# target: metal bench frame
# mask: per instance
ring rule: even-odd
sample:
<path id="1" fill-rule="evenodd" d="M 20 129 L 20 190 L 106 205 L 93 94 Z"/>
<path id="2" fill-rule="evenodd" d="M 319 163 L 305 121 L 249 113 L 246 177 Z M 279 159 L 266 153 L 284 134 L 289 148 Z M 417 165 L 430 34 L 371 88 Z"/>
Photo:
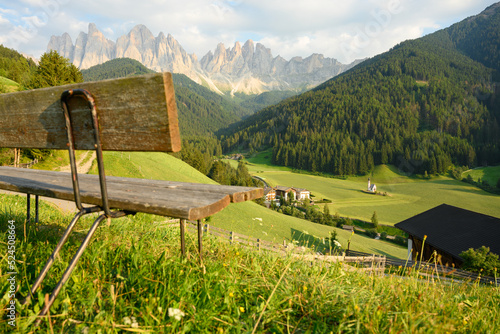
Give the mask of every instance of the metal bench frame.
<path id="1" fill-rule="evenodd" d="M 109 207 L 102 150 L 99 131 L 99 124 L 94 100 L 91 94 L 87 90 L 81 89 L 63 91 L 61 98 L 61 103 L 64 114 L 68 139 L 68 148 L 76 207 L 79 211 L 74 217 L 64 232 L 61 238 L 32 287 L 29 294 L 23 302 L 24 305 L 29 302 L 42 283 L 52 265 L 76 224 L 82 216 L 93 213 L 104 211 L 94 222 L 85 237 L 82 243 L 66 269 L 60 280 L 41 310 L 39 316 L 45 316 L 62 288 L 69 278 L 75 267 L 78 261 L 89 244 L 91 239 L 101 222 L 106 218 L 118 218 L 135 213 L 124 211 L 111 211 Z M 91 115 L 95 142 L 94 146 L 96 153 L 102 202 L 102 206 L 83 207 L 81 200 L 75 151 L 73 127 L 70 110 L 68 108 L 68 100 L 75 97 L 81 97 L 87 100 Z M 38 204 L 36 208 L 36 215 L 38 219 Z M 28 195 L 28 213 L 29 211 L 29 193 Z M 42 320 L 39 317 L 38 323 Z M 36 198 L 38 203 L 38 195 Z"/>

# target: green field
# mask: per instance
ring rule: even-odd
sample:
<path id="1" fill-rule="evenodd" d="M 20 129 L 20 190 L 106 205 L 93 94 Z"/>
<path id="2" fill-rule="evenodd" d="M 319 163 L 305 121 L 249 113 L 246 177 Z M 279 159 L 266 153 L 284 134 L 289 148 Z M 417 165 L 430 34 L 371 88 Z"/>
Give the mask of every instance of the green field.
<path id="1" fill-rule="evenodd" d="M 0 76 L 0 88 L 3 88 L 4 91 L 8 93 L 9 92 L 13 92 L 18 90 L 19 86 L 19 84 L 14 81 L 11 80 L 2 76 Z M 0 92 L 2 92 L 2 89 L 0 89 Z"/>
<path id="2" fill-rule="evenodd" d="M 462 177 L 466 177 L 470 174 L 474 181 L 476 181 L 480 178 L 482 180 L 486 181 L 492 186 L 496 186 L 498 182 L 500 179 L 500 166 L 492 166 L 488 167 L 483 167 L 477 168 L 467 171 L 462 174 Z"/>
<path id="3" fill-rule="evenodd" d="M 317 224 L 301 219 L 281 214 L 252 202 L 245 202 L 231 205 L 212 217 L 209 223 L 221 228 L 257 238 L 280 243 L 284 240 L 289 244 L 293 240 L 307 240 L 311 244 L 320 244 L 333 228 L 328 226 Z M 214 181 L 203 175 L 190 166 L 170 155 L 162 153 L 124 152 L 104 152 L 106 175 L 115 176 L 131 177 L 201 183 L 215 183 Z M 395 256 L 404 259 L 407 253 L 405 248 L 384 241 L 376 240 L 360 235 L 353 235 L 351 242 L 351 249 L 364 252 Z M 350 236 L 349 232 L 337 228 L 338 240 L 345 247 Z M 91 173 L 95 173 L 97 166 L 93 166 Z M 261 221 L 254 218 L 261 218 Z"/>
<path id="4" fill-rule="evenodd" d="M 249 159 L 247 165 L 251 173 L 262 178 L 272 186 L 283 185 L 309 189 L 316 199 L 326 198 L 333 201 L 329 206 L 331 214 L 337 212 L 343 216 L 369 221 L 375 210 L 380 223 L 392 225 L 427 210 L 444 203 L 500 218 L 500 196 L 489 193 L 469 184 L 443 176 L 438 176 L 427 180 L 417 177 L 409 177 L 401 173 L 393 166 L 378 165 L 370 175 L 365 176 L 350 177 L 345 180 L 341 179 L 296 173 L 289 170 L 275 170 L 270 164 L 270 154 L 260 154 Z M 389 196 L 374 195 L 362 192 L 367 186 L 368 176 L 377 186 L 377 190 L 381 192 L 387 192 Z M 490 167 L 477 172 L 482 172 L 493 177 L 500 171 L 499 167 Z"/>

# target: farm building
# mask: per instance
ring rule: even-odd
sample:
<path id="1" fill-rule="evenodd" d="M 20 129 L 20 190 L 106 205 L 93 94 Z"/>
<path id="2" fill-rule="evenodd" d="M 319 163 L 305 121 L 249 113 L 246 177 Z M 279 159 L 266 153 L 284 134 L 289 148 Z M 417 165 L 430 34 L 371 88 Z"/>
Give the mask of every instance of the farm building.
<path id="1" fill-rule="evenodd" d="M 309 191 L 306 189 L 298 188 L 294 188 L 296 192 L 296 199 L 299 200 L 310 199 L 310 191 Z"/>
<path id="2" fill-rule="evenodd" d="M 288 200 L 288 194 L 292 192 L 293 196 L 292 200 L 296 200 L 296 191 L 295 189 L 291 187 L 281 186 L 276 186 L 275 189 L 277 198 L 282 198 L 286 200 Z"/>
<path id="3" fill-rule="evenodd" d="M 267 189 L 265 190 L 266 200 L 272 200 L 280 198 L 287 200 L 290 192 L 293 196 L 292 200 L 297 200 L 310 199 L 310 191 L 306 189 L 292 187 L 280 186 L 275 186 L 277 187 Z"/>
<path id="4" fill-rule="evenodd" d="M 276 199 L 276 190 L 274 188 L 270 187 L 266 187 L 264 190 L 264 194 L 267 201 L 271 201 Z"/>
<path id="5" fill-rule="evenodd" d="M 409 235 L 408 246 L 408 250 L 413 260 L 420 259 L 421 252 L 423 261 L 431 260 L 435 250 L 443 265 L 454 265 L 459 268 L 463 262 L 459 254 L 471 248 L 476 249 L 482 246 L 489 247 L 491 252 L 500 255 L 500 219 L 460 208 L 445 204 L 441 205 L 398 223 L 394 225 L 405 232 Z M 424 236 L 427 236 L 424 245 L 422 253 L 422 247 Z"/>

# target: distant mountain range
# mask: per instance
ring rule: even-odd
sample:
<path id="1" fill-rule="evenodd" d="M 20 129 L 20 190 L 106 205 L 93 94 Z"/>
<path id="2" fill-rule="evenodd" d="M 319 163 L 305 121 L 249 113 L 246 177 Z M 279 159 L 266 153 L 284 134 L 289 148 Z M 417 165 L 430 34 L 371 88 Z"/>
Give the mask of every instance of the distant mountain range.
<path id="1" fill-rule="evenodd" d="M 218 92 L 233 94 L 238 92 L 252 94 L 275 90 L 284 90 L 301 91 L 315 86 L 349 69 L 362 61 L 356 61 L 348 65 L 343 64 L 332 58 L 327 58 L 320 54 L 314 54 L 306 58 L 295 57 L 288 61 L 279 56 L 273 57 L 270 49 L 259 43 L 255 44 L 252 40 L 247 40 L 243 46 L 237 41 L 232 49 L 226 47 L 221 42 L 214 52 L 210 51 L 199 60 L 195 54 L 188 54 L 172 35 L 165 36 L 161 31 L 156 38 L 145 25 L 137 25 L 126 35 L 119 37 L 116 42 L 107 39 L 94 23 L 89 23 L 88 33 L 80 32 L 74 44 L 68 33 L 58 36 L 52 36 L 46 50 L 55 50 L 82 70 L 116 58 L 128 58 L 135 59 L 153 71 L 168 71 L 184 74 L 196 82 L 205 85 Z"/>

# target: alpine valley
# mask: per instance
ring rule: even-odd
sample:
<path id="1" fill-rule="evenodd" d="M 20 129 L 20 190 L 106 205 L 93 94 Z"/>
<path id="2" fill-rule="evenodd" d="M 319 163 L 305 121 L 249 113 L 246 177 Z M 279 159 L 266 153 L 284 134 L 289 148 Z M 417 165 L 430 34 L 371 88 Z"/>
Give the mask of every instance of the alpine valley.
<path id="1" fill-rule="evenodd" d="M 331 173 L 339 175 L 365 174 L 379 164 L 392 164 L 408 174 L 445 173 L 453 166 L 465 166 L 492 165 L 500 163 L 500 3 L 496 3 L 477 15 L 444 29 L 415 40 L 406 41 L 303 94 L 290 98 L 250 116 L 224 137 L 223 150 L 232 151 L 272 149 L 273 163 L 305 170 Z"/>

